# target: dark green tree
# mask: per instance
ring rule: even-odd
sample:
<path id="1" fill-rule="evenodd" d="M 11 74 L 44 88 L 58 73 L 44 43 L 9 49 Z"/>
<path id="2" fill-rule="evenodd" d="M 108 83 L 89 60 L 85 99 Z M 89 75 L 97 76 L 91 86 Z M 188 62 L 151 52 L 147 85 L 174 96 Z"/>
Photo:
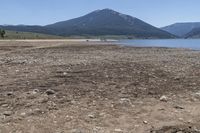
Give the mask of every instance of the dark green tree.
<path id="1" fill-rule="evenodd" d="M 5 30 L 1 30 L 0 28 L 0 35 L 3 39 L 4 38 L 6 33 Z"/>

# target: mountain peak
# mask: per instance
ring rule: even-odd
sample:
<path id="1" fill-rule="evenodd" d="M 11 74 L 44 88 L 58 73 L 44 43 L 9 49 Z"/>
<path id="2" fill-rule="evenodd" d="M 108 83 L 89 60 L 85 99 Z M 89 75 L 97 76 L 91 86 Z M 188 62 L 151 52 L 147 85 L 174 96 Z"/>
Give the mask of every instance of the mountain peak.
<path id="1" fill-rule="evenodd" d="M 120 14 L 118 12 L 113 10 L 109 8 L 104 8 L 106 9 L 97 10 L 93 12 L 99 12 L 97 13 L 103 12 L 116 14 Z"/>
<path id="2" fill-rule="evenodd" d="M 109 8 L 105 8 L 105 9 L 100 10 L 102 11 L 106 11 L 117 12 L 115 11 L 114 10 Z"/>

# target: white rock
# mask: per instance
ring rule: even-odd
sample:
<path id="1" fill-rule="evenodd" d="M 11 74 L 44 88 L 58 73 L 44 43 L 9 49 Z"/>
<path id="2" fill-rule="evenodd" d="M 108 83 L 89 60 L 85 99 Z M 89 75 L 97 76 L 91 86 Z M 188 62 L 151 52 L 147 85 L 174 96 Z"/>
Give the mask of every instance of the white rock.
<path id="1" fill-rule="evenodd" d="M 92 114 L 89 114 L 88 116 L 89 118 L 93 118 L 96 117 Z"/>
<path id="2" fill-rule="evenodd" d="M 122 129 L 116 129 L 113 131 L 118 132 L 123 132 Z"/>
<path id="3" fill-rule="evenodd" d="M 24 112 L 23 112 L 19 115 L 24 116 L 27 114 Z"/>
<path id="4" fill-rule="evenodd" d="M 168 100 L 168 98 L 167 97 L 163 95 L 164 96 L 160 97 L 160 101 L 167 102 Z"/>
<path id="5" fill-rule="evenodd" d="M 143 121 L 144 124 L 148 124 L 148 122 L 147 121 Z"/>
<path id="6" fill-rule="evenodd" d="M 200 92 L 198 92 L 194 93 L 198 96 L 200 96 Z"/>

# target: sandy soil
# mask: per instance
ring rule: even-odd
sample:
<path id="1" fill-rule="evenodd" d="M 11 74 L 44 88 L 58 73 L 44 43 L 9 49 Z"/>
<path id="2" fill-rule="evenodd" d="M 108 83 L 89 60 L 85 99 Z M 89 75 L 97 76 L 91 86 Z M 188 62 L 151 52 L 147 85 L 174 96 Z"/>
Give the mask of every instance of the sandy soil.
<path id="1" fill-rule="evenodd" d="M 40 41 L 32 41 L 28 42 L 16 41 L 0 41 L 0 133 L 200 133 L 200 52 L 196 51 L 181 49 L 155 48 L 138 48 L 104 44 L 89 42 L 79 42 L 51 41 L 46 42 Z"/>

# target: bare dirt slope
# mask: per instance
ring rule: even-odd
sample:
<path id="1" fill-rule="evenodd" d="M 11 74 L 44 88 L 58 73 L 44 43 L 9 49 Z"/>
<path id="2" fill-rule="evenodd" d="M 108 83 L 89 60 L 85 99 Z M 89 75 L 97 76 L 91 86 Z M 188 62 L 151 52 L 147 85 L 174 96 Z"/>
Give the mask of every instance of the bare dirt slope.
<path id="1" fill-rule="evenodd" d="M 181 49 L 153 48 L 139 48 L 127 47 L 89 42 L 60 42 L 50 41 L 41 42 L 0 41 L 0 133 L 151 133 L 200 133 L 200 52 Z"/>

